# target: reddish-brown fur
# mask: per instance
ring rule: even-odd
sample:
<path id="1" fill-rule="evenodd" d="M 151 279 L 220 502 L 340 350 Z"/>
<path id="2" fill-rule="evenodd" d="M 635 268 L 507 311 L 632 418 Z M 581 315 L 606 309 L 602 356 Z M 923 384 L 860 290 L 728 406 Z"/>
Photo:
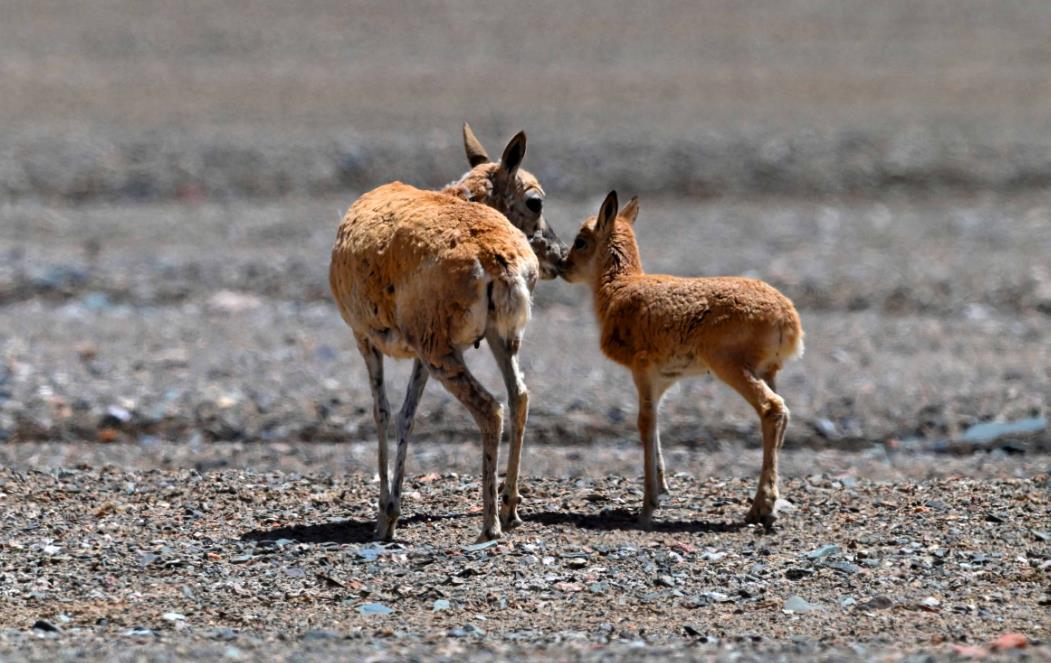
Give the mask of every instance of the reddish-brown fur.
<path id="1" fill-rule="evenodd" d="M 517 476 L 528 406 L 527 394 L 516 357 L 531 306 L 531 292 L 542 271 L 538 253 L 552 276 L 565 251 L 542 217 L 542 190 L 531 175 L 518 168 L 525 153 L 525 135 L 519 132 L 507 146 L 500 164 L 490 163 L 469 127 L 464 126 L 465 147 L 472 170 L 456 183 L 439 192 L 422 190 L 399 182 L 384 185 L 361 196 L 348 211 L 338 231 L 330 268 L 330 284 L 342 317 L 352 329 L 369 372 L 379 443 L 380 496 L 377 537 L 391 539 L 398 520 L 407 444 L 416 408 L 429 375 L 436 378 L 471 411 L 483 435 L 483 540 L 501 536 L 502 527 L 496 516 L 496 460 L 503 422 L 500 404 L 470 373 L 462 358 L 465 349 L 486 339 L 503 374 L 511 408 L 510 454 L 500 513 L 504 528 L 519 524 Z M 383 355 L 415 359 L 413 374 L 397 423 L 398 453 L 393 483 L 388 480 L 386 430 L 390 415 L 383 380 Z"/>
<path id="2" fill-rule="evenodd" d="M 585 221 L 561 270 L 568 281 L 588 283 L 593 292 L 594 306 L 601 330 L 601 347 L 607 357 L 631 369 L 640 398 L 639 428 L 645 449 L 646 488 L 642 520 L 648 523 L 657 504 L 657 495 L 667 489 L 656 418 L 660 397 L 679 378 L 711 372 L 740 393 L 759 413 L 763 429 L 764 458 L 759 487 L 747 520 L 771 525 L 778 496 L 777 453 L 782 443 L 790 412 L 775 391 L 775 379 L 784 362 L 803 353 L 803 333 L 798 313 L 790 300 L 764 281 L 735 277 L 691 278 L 645 274 L 632 227 L 638 213 L 637 199 L 632 199 L 618 215 L 615 193 L 609 194 L 598 215 Z"/>

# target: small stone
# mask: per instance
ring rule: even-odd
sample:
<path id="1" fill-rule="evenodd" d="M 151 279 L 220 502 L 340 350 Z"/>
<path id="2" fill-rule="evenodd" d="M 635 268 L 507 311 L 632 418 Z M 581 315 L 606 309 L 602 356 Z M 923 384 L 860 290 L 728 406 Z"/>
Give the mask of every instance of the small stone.
<path id="1" fill-rule="evenodd" d="M 135 637 L 149 637 L 155 635 L 154 631 L 151 629 L 143 627 L 134 627 L 124 632 L 124 636 Z"/>
<path id="2" fill-rule="evenodd" d="M 312 629 L 307 631 L 303 634 L 302 638 L 308 640 L 319 640 L 338 639 L 342 637 L 338 632 L 322 629 Z"/>
<path id="3" fill-rule="evenodd" d="M 167 612 L 162 615 L 162 619 L 166 621 L 173 622 L 184 621 L 187 619 L 185 615 L 179 613 L 173 612 Z"/>
<path id="4" fill-rule="evenodd" d="M 825 544 L 805 554 L 808 559 L 817 560 L 825 558 L 840 553 L 840 547 L 834 544 Z"/>
<path id="5" fill-rule="evenodd" d="M 481 542 L 465 546 L 464 550 L 471 552 L 483 550 L 493 547 L 499 544 L 499 540 L 494 539 L 489 541 Z"/>
<path id="6" fill-rule="evenodd" d="M 38 631 L 52 633 L 57 633 L 60 631 L 58 627 L 55 626 L 49 622 L 44 620 L 38 620 L 32 625 L 32 629 Z"/>
<path id="7" fill-rule="evenodd" d="M 876 595 L 858 606 L 865 610 L 881 610 L 888 609 L 894 606 L 894 601 L 888 597 L 883 595 Z"/>
<path id="8" fill-rule="evenodd" d="M 658 577 L 657 582 L 658 585 L 668 587 L 675 587 L 675 583 L 674 579 L 670 576 L 666 575 L 662 575 Z"/>
<path id="9" fill-rule="evenodd" d="M 485 637 L 485 631 L 472 624 L 468 624 L 464 626 L 455 628 L 449 631 L 449 636 L 459 638 L 472 636 L 477 637 Z"/>
<path id="10" fill-rule="evenodd" d="M 606 582 L 593 582 L 588 587 L 589 592 L 596 594 L 602 594 L 606 593 L 609 589 L 610 585 Z"/>
<path id="11" fill-rule="evenodd" d="M 802 568 L 790 568 L 785 570 L 784 574 L 787 579 L 792 580 L 799 580 L 813 575 L 814 571 L 810 569 Z"/>
<path id="12" fill-rule="evenodd" d="M 836 561 L 838 562 L 833 562 L 826 565 L 827 567 L 847 575 L 851 575 L 860 571 L 860 567 L 852 563 L 843 561 Z"/>
<path id="13" fill-rule="evenodd" d="M 940 606 L 940 601 L 933 597 L 928 596 L 917 603 L 919 608 L 930 612 L 936 612 Z"/>
<path id="14" fill-rule="evenodd" d="M 368 603 L 358 607 L 358 612 L 363 615 L 369 616 L 374 615 L 387 615 L 393 613 L 393 609 L 385 605 L 377 603 Z"/>
<path id="15" fill-rule="evenodd" d="M 445 599 L 437 599 L 433 602 L 432 611 L 435 612 L 451 609 L 451 604 L 449 600 Z"/>
<path id="16" fill-rule="evenodd" d="M 782 611 L 787 614 L 803 614 L 824 610 L 822 606 L 809 602 L 797 595 L 793 595 L 785 601 Z"/>

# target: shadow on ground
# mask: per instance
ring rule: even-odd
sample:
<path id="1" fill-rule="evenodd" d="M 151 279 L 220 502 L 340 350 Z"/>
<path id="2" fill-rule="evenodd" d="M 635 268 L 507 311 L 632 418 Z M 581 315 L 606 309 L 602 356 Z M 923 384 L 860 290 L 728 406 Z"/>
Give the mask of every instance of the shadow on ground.
<path id="1" fill-rule="evenodd" d="M 719 533 L 736 532 L 748 526 L 743 523 L 712 522 L 702 521 L 656 521 L 649 529 L 639 525 L 637 511 L 625 509 L 608 509 L 596 514 L 555 511 L 543 511 L 525 515 L 524 520 L 550 526 L 555 525 L 569 525 L 589 530 L 608 531 L 622 531 L 631 530 L 682 533 Z"/>
<path id="2" fill-rule="evenodd" d="M 243 533 L 240 538 L 243 541 L 270 542 L 287 539 L 303 543 L 323 544 L 328 543 L 346 544 L 374 542 L 376 522 L 371 520 L 347 520 L 314 524 L 292 525 L 269 529 L 258 529 Z M 398 526 L 403 527 L 409 525 L 465 517 L 466 514 L 455 513 L 439 515 L 417 514 L 399 520 Z"/>

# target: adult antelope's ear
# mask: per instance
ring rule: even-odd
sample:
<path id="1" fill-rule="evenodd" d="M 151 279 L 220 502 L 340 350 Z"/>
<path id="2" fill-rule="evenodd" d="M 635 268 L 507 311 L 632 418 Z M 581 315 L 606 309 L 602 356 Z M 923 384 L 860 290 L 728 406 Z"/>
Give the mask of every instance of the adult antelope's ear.
<path id="1" fill-rule="evenodd" d="M 604 234 L 611 230 L 618 211 L 618 200 L 616 191 L 611 191 L 606 197 L 601 206 L 596 220 L 595 229 L 598 234 Z"/>
<path id="2" fill-rule="evenodd" d="M 490 162 L 491 160 L 488 154 L 480 142 L 475 135 L 469 124 L 465 122 L 463 126 L 463 134 L 465 151 L 469 164 L 472 168 L 480 164 Z"/>
<path id="3" fill-rule="evenodd" d="M 639 212 L 639 203 L 638 196 L 634 196 L 619 212 L 620 216 L 630 224 L 634 224 Z"/>
<path id="4" fill-rule="evenodd" d="M 526 149 L 526 135 L 524 131 L 520 131 L 511 139 L 505 148 L 500 162 L 501 168 L 509 174 L 514 174 L 517 170 L 523 161 Z"/>

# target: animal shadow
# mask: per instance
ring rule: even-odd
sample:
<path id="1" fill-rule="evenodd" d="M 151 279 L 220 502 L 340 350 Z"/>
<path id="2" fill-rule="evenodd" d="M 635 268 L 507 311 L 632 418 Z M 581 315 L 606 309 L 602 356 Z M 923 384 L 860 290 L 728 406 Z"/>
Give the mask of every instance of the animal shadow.
<path id="1" fill-rule="evenodd" d="M 334 543 L 339 544 L 370 543 L 375 540 L 376 521 L 372 519 L 368 520 L 349 520 L 345 520 L 314 524 L 289 525 L 271 529 L 259 529 L 246 532 L 240 536 L 241 541 L 272 542 L 282 539 L 287 539 L 301 543 L 318 544 Z M 438 515 L 424 514 L 416 514 L 399 520 L 399 528 L 416 523 L 422 523 L 463 517 L 466 515 L 454 513 Z"/>
<path id="2" fill-rule="evenodd" d="M 601 531 L 630 530 L 677 533 L 723 533 L 734 532 L 744 529 L 748 525 L 738 522 L 674 521 L 655 521 L 649 529 L 639 526 L 637 511 L 626 509 L 606 509 L 599 513 L 581 513 L 558 511 L 541 511 L 525 515 L 523 519 L 545 525 L 570 525 L 584 529 Z"/>

